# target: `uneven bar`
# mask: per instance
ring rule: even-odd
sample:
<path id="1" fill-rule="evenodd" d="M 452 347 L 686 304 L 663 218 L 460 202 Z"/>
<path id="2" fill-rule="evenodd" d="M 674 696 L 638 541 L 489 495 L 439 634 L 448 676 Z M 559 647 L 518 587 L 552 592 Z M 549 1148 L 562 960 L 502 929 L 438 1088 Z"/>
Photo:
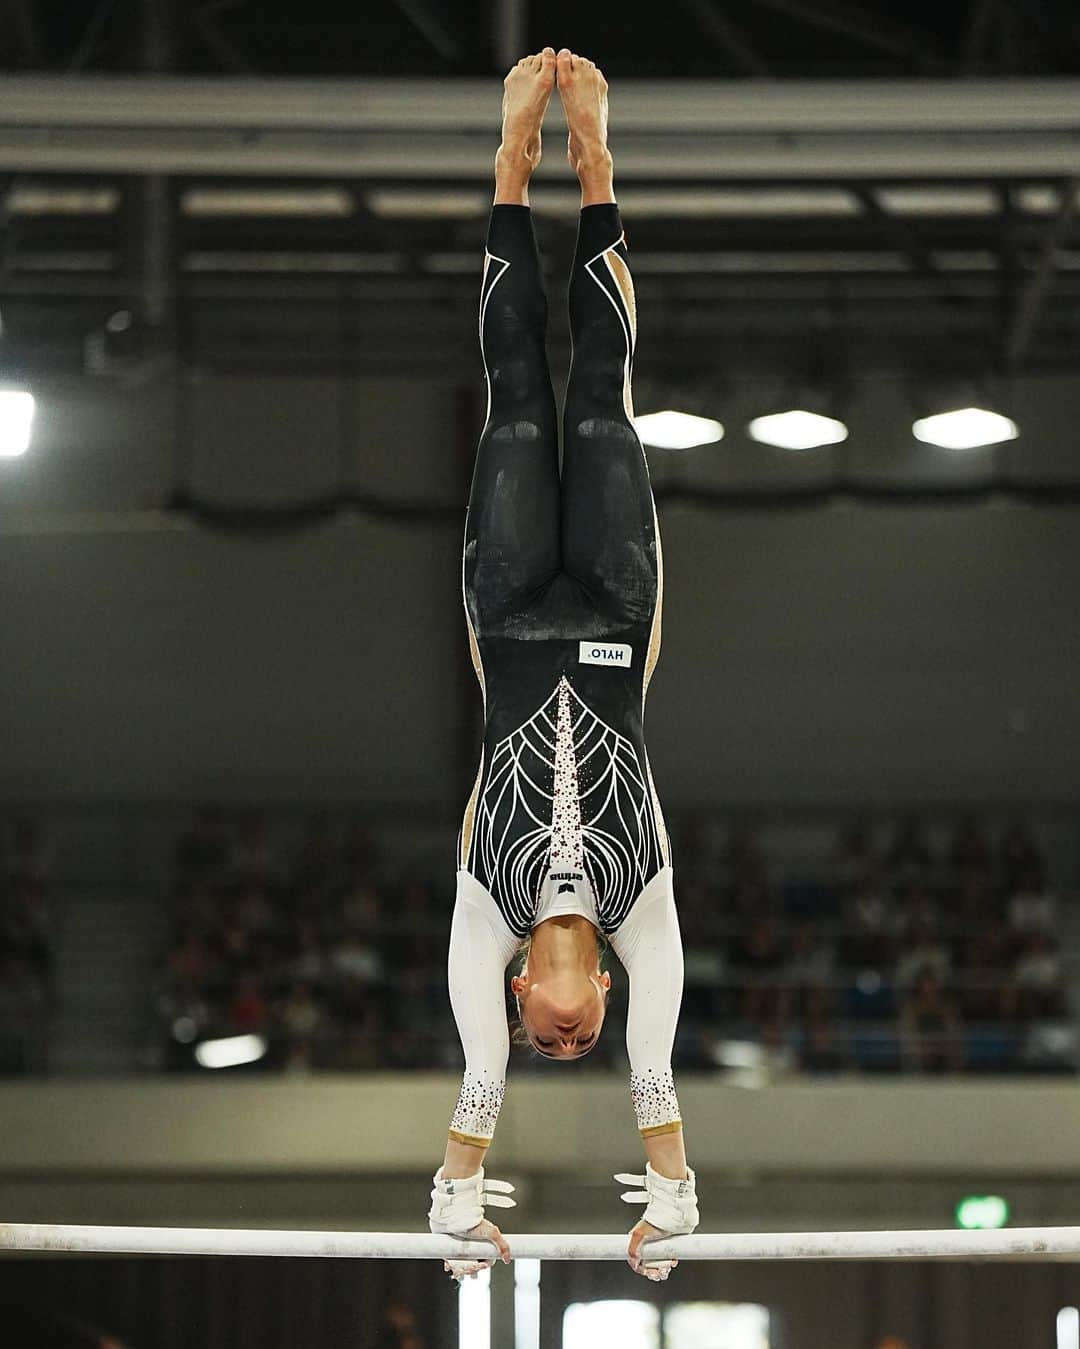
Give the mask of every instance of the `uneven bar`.
<path id="1" fill-rule="evenodd" d="M 421 1233 L 149 1227 L 121 1227 L 47 1224 L 0 1224 L 0 1252 L 47 1252 L 197 1256 L 260 1256 L 389 1259 L 487 1259 L 497 1253 L 490 1243 Z M 852 1231 L 827 1233 L 697 1234 L 648 1243 L 648 1259 L 713 1260 L 876 1260 L 1031 1261 L 1080 1260 L 1080 1226 L 969 1231 Z M 507 1234 L 514 1256 L 552 1260 L 621 1260 L 626 1258 L 626 1234 Z"/>

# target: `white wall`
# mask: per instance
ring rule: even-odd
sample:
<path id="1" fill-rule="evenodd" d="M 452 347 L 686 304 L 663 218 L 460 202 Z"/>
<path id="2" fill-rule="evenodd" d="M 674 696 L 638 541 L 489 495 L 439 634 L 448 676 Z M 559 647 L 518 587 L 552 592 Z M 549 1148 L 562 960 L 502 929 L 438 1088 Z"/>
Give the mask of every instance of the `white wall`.
<path id="1" fill-rule="evenodd" d="M 461 1078 L 449 1074 L 381 1075 L 285 1080 L 50 1081 L 0 1085 L 0 1174 L 67 1171 L 116 1175 L 366 1173 L 390 1174 L 435 1169 Z M 683 1075 L 679 1087 L 690 1163 L 705 1172 L 867 1176 L 1080 1177 L 1080 1083 L 970 1079 L 883 1083 L 857 1079 L 778 1085 L 754 1091 L 725 1085 L 706 1077 Z M 578 1081 L 555 1085 L 547 1075 L 512 1078 L 491 1155 L 492 1168 L 537 1175 L 602 1175 L 641 1159 L 628 1090 L 618 1074 L 576 1074 Z"/>

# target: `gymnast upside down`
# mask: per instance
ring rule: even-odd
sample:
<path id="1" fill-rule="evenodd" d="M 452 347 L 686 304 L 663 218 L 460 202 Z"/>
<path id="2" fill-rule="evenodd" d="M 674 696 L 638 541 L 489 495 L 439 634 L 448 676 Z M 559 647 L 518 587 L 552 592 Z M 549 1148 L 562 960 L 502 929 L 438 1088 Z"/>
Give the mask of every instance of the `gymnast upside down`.
<path id="1" fill-rule="evenodd" d="M 484 1215 L 484 1203 L 510 1207 L 505 1183 L 486 1180 L 483 1165 L 502 1103 L 509 1046 L 504 987 L 506 967 L 527 940 L 526 964 L 510 981 L 525 1032 L 536 1051 L 554 1058 L 580 1058 L 596 1043 L 604 1018 L 611 976 L 599 968 L 598 938 L 603 934 L 627 970 L 630 986 L 627 1031 L 632 1101 L 647 1158 L 645 1176 L 616 1177 L 638 1185 L 646 1213 L 629 1235 L 628 1261 L 647 1278 L 664 1279 L 674 1262 L 648 1262 L 641 1244 L 652 1237 L 692 1232 L 698 1223 L 694 1174 L 688 1165 L 670 1059 L 683 989 L 683 956 L 673 892 L 669 844 L 643 738 L 644 696 L 659 654 L 663 574 L 657 520 L 645 456 L 632 419 L 631 374 L 636 334 L 635 300 L 607 142 L 607 83 L 592 61 L 550 47 L 517 63 L 504 82 L 502 142 L 498 152 L 480 298 L 480 340 L 488 388 L 488 412 L 477 453 L 464 541 L 463 588 L 470 649 L 484 698 L 485 726 L 480 767 L 461 825 L 448 971 L 451 1002 L 465 1055 L 465 1075 L 428 1214 L 432 1231 L 489 1239 L 509 1261 L 508 1240 Z M 573 352 L 563 418 L 563 462 L 560 476 L 557 414 L 545 349 L 547 303 L 528 201 L 529 180 L 540 159 L 542 118 L 557 82 L 569 126 L 568 158 L 582 185 L 582 207 L 569 293 Z M 447 1261 L 458 1280 L 493 1261 Z"/>

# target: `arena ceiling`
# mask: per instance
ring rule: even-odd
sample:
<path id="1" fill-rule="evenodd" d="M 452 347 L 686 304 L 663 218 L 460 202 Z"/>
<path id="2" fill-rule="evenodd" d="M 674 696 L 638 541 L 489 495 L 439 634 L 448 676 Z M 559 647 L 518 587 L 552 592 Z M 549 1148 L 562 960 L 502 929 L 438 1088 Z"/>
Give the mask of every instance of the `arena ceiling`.
<path id="1" fill-rule="evenodd" d="M 475 304 L 502 69 L 520 52 L 564 41 L 595 56 L 612 80 L 612 141 L 642 316 L 641 363 L 675 378 L 710 371 L 797 372 L 824 381 L 874 369 L 970 373 L 1073 370 L 1080 351 L 1080 229 L 1075 216 L 1080 157 L 1080 16 L 1062 0 L 976 0 L 962 5 L 911 3 L 902 11 L 849 0 L 676 0 L 664 7 L 614 7 L 498 1 L 379 0 L 346 11 L 336 4 L 111 0 L 84 7 L 8 0 L 0 33 L 1 358 L 4 370 L 132 370 L 161 360 L 219 369 L 425 371 L 475 378 Z M 553 349 L 566 352 L 562 291 L 573 242 L 577 206 L 554 107 L 533 201 L 552 286 Z"/>

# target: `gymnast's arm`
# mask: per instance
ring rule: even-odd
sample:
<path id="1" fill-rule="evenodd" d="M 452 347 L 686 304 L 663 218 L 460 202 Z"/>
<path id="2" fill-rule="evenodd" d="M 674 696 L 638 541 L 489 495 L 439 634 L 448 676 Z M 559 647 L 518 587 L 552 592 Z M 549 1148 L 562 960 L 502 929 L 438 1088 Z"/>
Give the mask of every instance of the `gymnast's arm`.
<path id="1" fill-rule="evenodd" d="M 465 1072 L 457 1105 L 451 1122 L 443 1169 L 444 1178 L 475 1176 L 483 1164 L 486 1150 L 492 1139 L 504 1093 L 509 1044 L 504 985 L 505 970 L 519 943 L 487 896 L 474 896 L 463 883 L 458 888 L 451 929 L 448 963 L 448 980 L 451 1003 L 465 1058 Z"/>
<path id="2" fill-rule="evenodd" d="M 687 1165 L 681 1118 L 671 1070 L 671 1057 L 683 990 L 683 951 L 669 873 L 659 877 L 642 893 L 618 932 L 612 936 L 612 945 L 627 971 L 630 989 L 627 1023 L 627 1047 L 630 1060 L 632 1100 L 648 1160 L 645 1181 L 649 1202 L 646 1213 L 629 1234 L 628 1261 L 632 1270 L 652 1280 L 665 1279 L 678 1261 L 649 1262 L 642 1244 L 666 1232 L 692 1232 L 698 1223 L 694 1173 Z M 617 1179 L 633 1181 L 633 1177 L 621 1175 Z"/>
<path id="3" fill-rule="evenodd" d="M 610 943 L 627 972 L 630 987 L 626 1034 L 631 1073 L 631 1091 L 637 1123 L 649 1162 L 660 1175 L 679 1180 L 687 1179 L 688 1172 L 680 1111 L 671 1069 L 671 1057 L 682 997 L 684 974 L 683 951 L 676 907 L 669 883 L 661 882 L 648 886 Z"/>

